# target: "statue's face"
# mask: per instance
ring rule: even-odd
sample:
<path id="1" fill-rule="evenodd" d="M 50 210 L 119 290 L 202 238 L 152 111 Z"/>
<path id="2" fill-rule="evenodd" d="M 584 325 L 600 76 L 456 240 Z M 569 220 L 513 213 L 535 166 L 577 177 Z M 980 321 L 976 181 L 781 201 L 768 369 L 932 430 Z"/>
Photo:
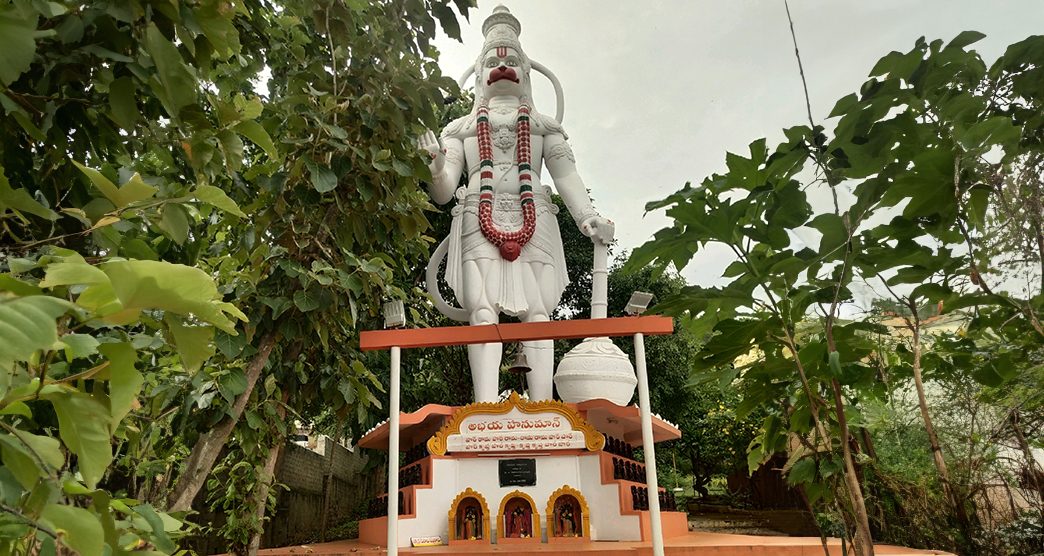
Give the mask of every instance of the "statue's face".
<path id="1" fill-rule="evenodd" d="M 502 95 L 521 96 L 524 90 L 523 82 L 527 77 L 524 72 L 521 54 L 516 49 L 509 47 L 497 47 L 486 52 L 482 62 L 482 73 L 480 77 L 480 86 L 485 87 L 487 97 Z"/>

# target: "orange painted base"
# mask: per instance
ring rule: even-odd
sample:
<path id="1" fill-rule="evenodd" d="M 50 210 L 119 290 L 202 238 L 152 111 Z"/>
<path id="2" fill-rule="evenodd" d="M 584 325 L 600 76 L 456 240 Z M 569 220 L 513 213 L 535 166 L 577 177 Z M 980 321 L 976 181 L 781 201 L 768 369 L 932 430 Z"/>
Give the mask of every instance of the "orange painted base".
<path id="1" fill-rule="evenodd" d="M 685 512 L 669 511 L 661 511 L 661 521 L 663 537 L 664 539 L 682 536 L 688 534 L 688 526 L 687 515 Z M 649 511 L 640 511 L 641 537 L 643 541 L 648 541 L 652 538 L 651 529 L 651 515 Z"/>
<path id="2" fill-rule="evenodd" d="M 686 535 L 665 539 L 665 553 L 670 556 L 825 556 L 819 537 L 784 537 L 737 535 L 699 532 L 691 532 Z M 622 542 L 588 542 L 582 543 L 503 546 L 493 545 L 453 546 L 401 548 L 399 554 L 503 554 L 545 556 L 549 554 L 573 554 L 582 553 L 586 556 L 652 556 L 651 542 Z M 387 553 L 382 547 L 354 540 L 261 550 L 258 556 L 331 556 L 358 553 L 370 556 L 381 556 Z M 954 556 L 946 551 L 921 550 L 885 545 L 875 545 L 875 554 L 879 556 Z M 828 542 L 829 556 L 844 556 L 840 540 L 831 538 Z"/>
<path id="3" fill-rule="evenodd" d="M 383 546 L 387 544 L 387 517 L 371 518 L 359 520 L 359 541 L 361 542 Z"/>

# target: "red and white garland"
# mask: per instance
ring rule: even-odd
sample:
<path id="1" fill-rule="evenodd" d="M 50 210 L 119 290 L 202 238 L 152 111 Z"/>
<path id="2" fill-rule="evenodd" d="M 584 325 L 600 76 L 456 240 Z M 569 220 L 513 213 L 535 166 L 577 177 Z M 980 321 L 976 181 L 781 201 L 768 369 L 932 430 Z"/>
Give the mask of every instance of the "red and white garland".
<path id="1" fill-rule="evenodd" d="M 521 229 L 511 232 L 506 232 L 495 226 L 492 215 L 494 195 L 493 184 L 493 155 L 490 124 L 487 105 L 483 104 L 479 107 L 477 115 L 477 132 L 480 160 L 480 179 L 479 222 L 482 233 L 491 243 L 498 247 L 502 257 L 509 261 L 514 261 L 534 234 L 536 225 L 536 210 L 532 187 L 531 144 L 529 106 L 522 104 L 518 109 L 516 124 L 516 160 L 518 167 L 520 202 L 523 215 L 523 223 Z"/>

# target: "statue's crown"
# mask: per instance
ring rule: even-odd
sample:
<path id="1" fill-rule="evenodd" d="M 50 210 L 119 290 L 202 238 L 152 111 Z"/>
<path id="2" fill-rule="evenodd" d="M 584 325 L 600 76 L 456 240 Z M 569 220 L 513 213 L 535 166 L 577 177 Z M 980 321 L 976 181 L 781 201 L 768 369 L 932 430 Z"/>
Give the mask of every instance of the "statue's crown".
<path id="1" fill-rule="evenodd" d="M 521 24 L 510 12 L 507 7 L 500 5 L 494 9 L 492 14 L 485 20 L 482 26 L 482 31 L 485 37 L 483 52 L 488 52 L 491 48 L 502 47 L 511 47 L 521 51 L 521 45 L 518 37 L 521 32 Z"/>

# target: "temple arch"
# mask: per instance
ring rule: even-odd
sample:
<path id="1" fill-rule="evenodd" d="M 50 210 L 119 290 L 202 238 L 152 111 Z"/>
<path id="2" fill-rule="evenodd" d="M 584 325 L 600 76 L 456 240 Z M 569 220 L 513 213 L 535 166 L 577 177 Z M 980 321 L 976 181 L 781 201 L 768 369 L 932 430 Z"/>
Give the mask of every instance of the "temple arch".
<path id="1" fill-rule="evenodd" d="M 500 504 L 497 520 L 497 542 L 541 542 L 540 516 L 536 508 L 535 502 L 531 496 L 520 490 L 515 490 L 504 496 Z"/>
<path id="2" fill-rule="evenodd" d="M 546 509 L 545 517 L 549 542 L 553 539 L 578 538 L 590 539 L 590 510 L 585 498 L 580 491 L 567 485 L 563 485 L 549 496 Z M 569 531 L 570 527 L 569 518 L 572 518 L 572 531 Z M 568 513 L 565 512 L 568 505 Z"/>
<path id="3" fill-rule="evenodd" d="M 458 494 L 451 504 L 448 514 L 448 521 L 449 531 L 448 538 L 450 543 L 471 542 L 489 544 L 491 541 L 490 532 L 489 509 L 485 499 L 482 495 L 469 487 Z"/>

